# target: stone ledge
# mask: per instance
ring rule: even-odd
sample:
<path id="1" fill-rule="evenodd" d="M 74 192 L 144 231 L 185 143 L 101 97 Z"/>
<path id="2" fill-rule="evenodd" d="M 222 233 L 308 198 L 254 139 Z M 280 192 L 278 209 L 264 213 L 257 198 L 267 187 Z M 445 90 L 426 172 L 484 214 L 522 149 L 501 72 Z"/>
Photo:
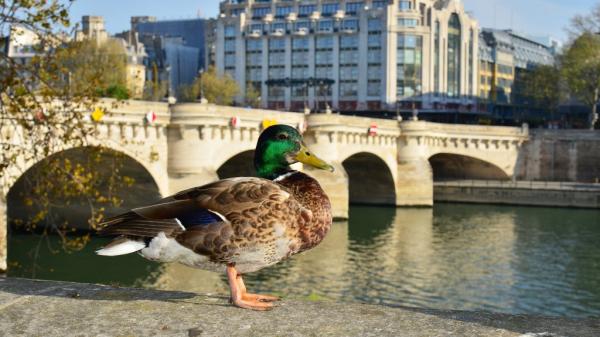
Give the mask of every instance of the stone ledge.
<path id="1" fill-rule="evenodd" d="M 327 302 L 282 301 L 272 312 L 255 312 L 230 306 L 226 295 L 205 295 L 183 292 L 170 292 L 74 283 L 6 278 L 0 280 L 0 331 L 7 336 L 231 336 L 451 336 L 578 336 L 587 337 L 600 336 L 600 319 L 575 320 L 571 319 L 500 314 L 480 312 L 449 311 Z"/>

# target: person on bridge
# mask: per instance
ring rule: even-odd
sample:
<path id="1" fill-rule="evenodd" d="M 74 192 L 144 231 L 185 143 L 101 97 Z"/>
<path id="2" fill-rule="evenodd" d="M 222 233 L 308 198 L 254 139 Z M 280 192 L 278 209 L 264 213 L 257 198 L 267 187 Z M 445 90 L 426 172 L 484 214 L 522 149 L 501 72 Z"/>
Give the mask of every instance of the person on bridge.
<path id="1" fill-rule="evenodd" d="M 163 199 L 152 205 L 137 208 L 102 222 L 99 234 L 117 237 L 110 243 L 96 253 L 100 255 L 113 256 L 137 252 L 147 259 L 164 262 L 179 262 L 189 266 L 217 272 L 226 272 L 231 292 L 231 302 L 239 307 L 257 310 L 268 310 L 278 298 L 273 296 L 252 294 L 247 292 L 241 274 L 257 271 L 274 264 L 293 255 L 312 248 L 320 243 L 329 230 L 332 222 L 331 207 L 329 199 L 316 180 L 304 173 L 290 169 L 290 164 L 301 162 L 320 169 L 333 171 L 333 167 L 317 157 L 308 150 L 297 130 L 287 125 L 275 125 L 265 129 L 258 139 L 255 153 L 254 164 L 259 177 L 244 177 L 224 179 L 199 187 L 189 189 Z"/>

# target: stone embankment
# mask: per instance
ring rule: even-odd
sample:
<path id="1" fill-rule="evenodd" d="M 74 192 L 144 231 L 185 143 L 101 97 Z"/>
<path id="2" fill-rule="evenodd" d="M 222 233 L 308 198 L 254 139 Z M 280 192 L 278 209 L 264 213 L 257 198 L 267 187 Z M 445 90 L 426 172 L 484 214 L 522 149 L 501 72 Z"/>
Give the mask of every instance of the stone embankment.
<path id="1" fill-rule="evenodd" d="M 271 312 L 257 312 L 231 307 L 226 295 L 205 295 L 183 292 L 157 291 L 96 285 L 6 278 L 0 280 L 0 335 L 5 336 L 428 336 L 518 336 L 537 337 L 570 336 L 593 337 L 600 336 L 600 319 L 574 320 L 563 318 L 557 318 L 499 314 L 482 312 L 449 311 L 328 302 L 282 301 Z"/>
<path id="2" fill-rule="evenodd" d="M 600 209 L 600 184 L 584 183 L 558 182 L 512 181 L 461 180 L 455 181 L 434 182 L 434 201 L 439 202 L 456 202 L 539 206 L 585 208 L 591 208 Z"/>

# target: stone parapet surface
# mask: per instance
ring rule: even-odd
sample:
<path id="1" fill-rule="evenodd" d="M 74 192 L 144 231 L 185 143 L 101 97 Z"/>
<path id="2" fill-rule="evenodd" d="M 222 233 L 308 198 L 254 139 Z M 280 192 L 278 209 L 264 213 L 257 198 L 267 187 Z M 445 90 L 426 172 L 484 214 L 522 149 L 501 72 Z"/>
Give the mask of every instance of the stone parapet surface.
<path id="1" fill-rule="evenodd" d="M 564 318 L 541 317 L 480 312 L 448 311 L 400 307 L 392 307 L 331 302 L 291 301 L 283 300 L 271 312 L 257 312 L 231 307 L 226 295 L 211 295 L 182 292 L 171 292 L 75 283 L 6 278 L 0 280 L 0 335 L 5 336 L 428 336 L 547 336 L 600 336 L 600 319 L 573 320 Z"/>

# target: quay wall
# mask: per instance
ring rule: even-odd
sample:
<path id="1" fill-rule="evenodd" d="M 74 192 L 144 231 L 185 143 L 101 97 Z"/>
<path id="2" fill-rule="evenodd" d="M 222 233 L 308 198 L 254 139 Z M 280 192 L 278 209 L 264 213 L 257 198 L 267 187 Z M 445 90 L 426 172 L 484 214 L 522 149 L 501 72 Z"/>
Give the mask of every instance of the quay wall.
<path id="1" fill-rule="evenodd" d="M 516 180 L 584 182 L 600 182 L 600 131 L 580 130 L 559 130 L 529 129 L 529 141 L 524 143 L 520 150 L 515 174 Z"/>
<path id="2" fill-rule="evenodd" d="M 434 202 L 455 202 L 522 205 L 537 206 L 546 206 L 600 209 L 600 184 L 567 183 L 561 182 L 544 182 L 522 181 L 513 182 L 464 180 L 456 181 L 434 182 Z"/>

